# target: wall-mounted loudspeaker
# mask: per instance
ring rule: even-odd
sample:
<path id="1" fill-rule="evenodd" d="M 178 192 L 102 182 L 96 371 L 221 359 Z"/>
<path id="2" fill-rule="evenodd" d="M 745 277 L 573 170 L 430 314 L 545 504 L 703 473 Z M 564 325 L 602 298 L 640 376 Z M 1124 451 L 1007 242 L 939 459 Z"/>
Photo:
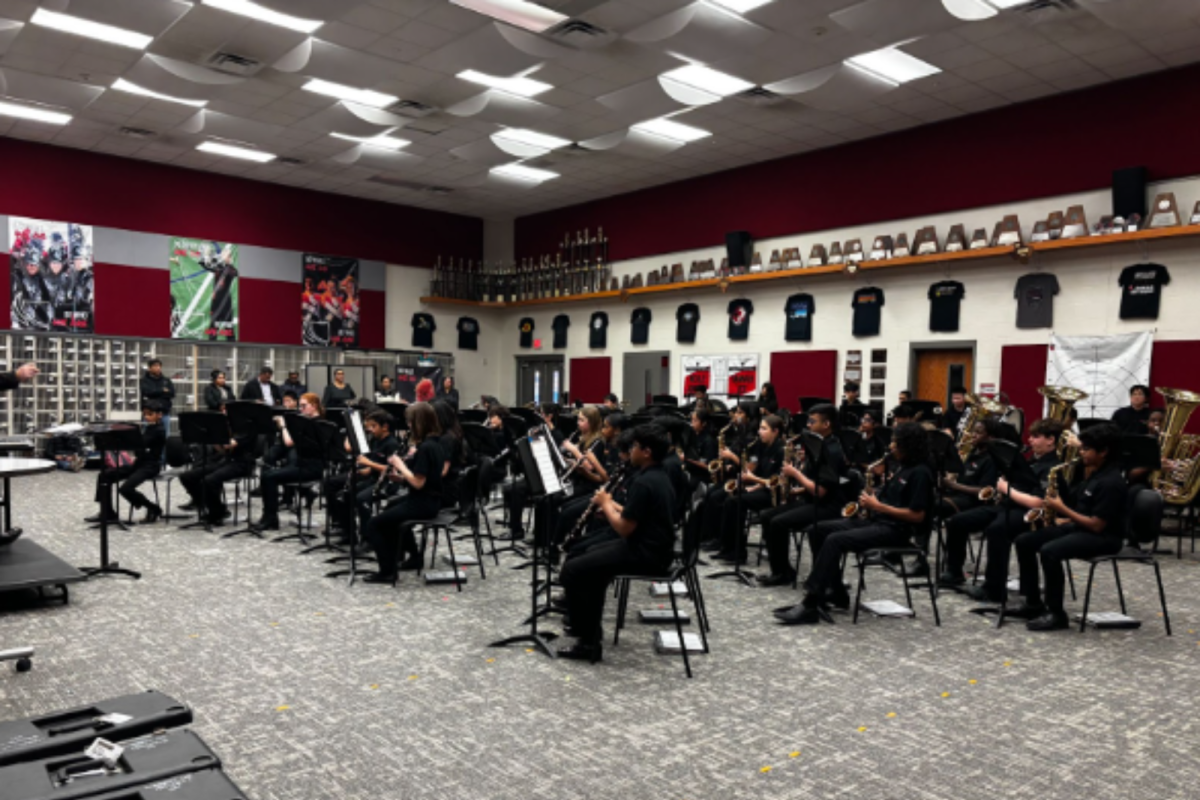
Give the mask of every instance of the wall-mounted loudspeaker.
<path id="1" fill-rule="evenodd" d="M 1144 222 L 1147 212 L 1146 170 L 1143 166 L 1113 171 L 1112 199 L 1112 212 L 1114 216 L 1120 216 L 1127 219 L 1134 214 L 1140 215 Z"/>
<path id="2" fill-rule="evenodd" d="M 728 264 L 731 267 L 743 267 L 751 265 L 753 242 L 750 234 L 744 231 L 726 233 L 726 240 Z"/>

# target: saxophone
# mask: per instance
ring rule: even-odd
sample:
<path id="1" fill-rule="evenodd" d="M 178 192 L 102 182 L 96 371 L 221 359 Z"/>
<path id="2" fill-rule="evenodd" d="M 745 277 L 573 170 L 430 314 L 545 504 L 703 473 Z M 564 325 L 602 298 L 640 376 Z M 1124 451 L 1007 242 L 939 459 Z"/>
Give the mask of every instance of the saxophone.
<path id="1" fill-rule="evenodd" d="M 866 472 L 866 480 L 864 492 L 870 494 L 874 494 L 876 479 L 875 468 L 883 464 L 886 461 L 887 455 L 868 466 Z M 866 518 L 870 512 L 856 501 L 847 504 L 843 507 L 842 514 L 842 518 L 849 519 L 856 517 Z"/>
<path id="2" fill-rule="evenodd" d="M 1061 480 L 1069 480 L 1071 471 L 1079 461 L 1073 460 L 1053 466 L 1048 475 L 1048 482 L 1045 499 L 1058 498 L 1060 495 L 1060 476 L 1064 476 Z M 1032 509 L 1023 517 L 1025 522 L 1036 527 L 1054 527 L 1057 523 L 1057 514 L 1047 507 L 1043 506 L 1042 508 Z"/>
<path id="3" fill-rule="evenodd" d="M 773 505 L 779 505 L 786 504 L 790 498 L 792 490 L 791 480 L 781 468 L 781 470 L 774 488 L 778 495 L 773 500 Z M 786 441 L 783 460 L 783 466 L 794 465 L 796 454 L 796 442 L 802 437 L 799 435 Z"/>
<path id="4" fill-rule="evenodd" d="M 710 474 L 710 483 L 717 484 L 723 479 L 724 469 L 723 461 L 720 454 L 726 448 L 725 439 L 726 432 L 735 424 L 732 421 L 719 431 L 717 440 L 718 454 L 717 458 L 709 462 L 708 467 Z"/>
<path id="5" fill-rule="evenodd" d="M 724 487 L 726 494 L 732 495 L 737 493 L 738 482 L 739 478 L 735 477 L 727 480 Z M 748 462 L 748 447 L 744 446 L 741 452 L 739 467 L 739 473 L 747 468 Z"/>

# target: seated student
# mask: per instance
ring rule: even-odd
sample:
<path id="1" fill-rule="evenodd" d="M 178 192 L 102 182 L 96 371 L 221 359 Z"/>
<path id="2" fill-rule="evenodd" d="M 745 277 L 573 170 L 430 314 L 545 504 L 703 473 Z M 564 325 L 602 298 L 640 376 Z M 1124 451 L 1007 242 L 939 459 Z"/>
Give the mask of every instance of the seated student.
<path id="1" fill-rule="evenodd" d="M 760 422 L 757 441 L 746 450 L 749 463 L 741 465 L 740 490 L 729 496 L 723 504 L 720 525 L 721 550 L 715 555 L 716 559 L 743 563 L 747 556 L 747 540 L 746 519 L 750 510 L 762 511 L 771 507 L 773 502 L 773 491 L 769 485 L 771 479 L 779 475 L 783 460 L 782 422 L 778 416 L 769 413 Z"/>
<path id="2" fill-rule="evenodd" d="M 387 459 L 400 451 L 401 444 L 392 434 L 393 420 L 390 414 L 379 408 L 365 415 L 363 426 L 369 438 L 370 451 L 359 455 L 356 462 L 350 493 L 346 494 L 347 479 L 344 475 L 327 478 L 325 485 L 325 495 L 328 505 L 328 513 L 334 521 L 335 530 L 343 541 L 354 544 L 349 535 L 353 525 L 351 514 L 357 509 L 359 521 L 358 533 L 363 531 L 372 513 L 377 487 L 387 468 Z M 349 501 L 352 497 L 354 504 L 353 509 Z"/>
<path id="3" fill-rule="evenodd" d="M 651 425 L 641 425 L 633 430 L 629 461 L 638 472 L 630 487 L 625 504 L 618 504 L 608 492 L 598 491 L 592 499 L 602 517 L 620 538 L 596 546 L 565 563 L 560 574 L 568 610 L 570 631 L 578 640 L 575 645 L 558 650 L 559 657 L 597 662 L 602 659 L 601 620 L 608 585 L 616 575 L 658 574 L 665 571 L 673 561 L 675 540 L 673 509 L 675 505 L 669 480 L 660 465 L 667 452 L 668 442 L 661 429 Z"/>
<path id="4" fill-rule="evenodd" d="M 976 422 L 972 431 L 964 434 L 973 440 L 972 451 L 964 461 L 962 472 L 953 480 L 946 478 L 942 481 L 943 494 L 939 511 L 944 519 L 977 507 L 982 504 L 978 494 L 986 487 L 994 488 L 999 472 L 986 444 L 993 438 L 999 438 L 1001 424 L 995 418 L 986 418 Z"/>
<path id="5" fill-rule="evenodd" d="M 1063 606 L 1064 585 L 1063 562 L 1069 559 L 1084 559 L 1118 552 L 1123 544 L 1127 489 L 1119 468 L 1121 430 L 1113 424 L 1101 424 L 1080 433 L 1079 463 L 1075 463 L 1071 486 L 1056 485 L 1058 495 L 1044 498 L 1045 510 L 1054 517 L 1054 525 L 1020 534 L 1015 541 L 1020 572 L 1020 589 L 1024 599 L 1020 606 L 1007 612 L 1009 616 L 1028 619 L 1027 630 L 1044 631 L 1066 628 L 1071 624 Z M 1039 592 L 1038 569 L 1040 559 L 1045 591 Z"/>
<path id="6" fill-rule="evenodd" d="M 710 413 L 702 407 L 692 412 L 690 420 L 691 427 L 695 435 L 692 448 L 685 454 L 685 468 L 688 479 L 688 496 L 692 495 L 701 483 L 709 483 L 708 465 L 717 458 L 717 439 L 712 430 Z"/>
<path id="7" fill-rule="evenodd" d="M 843 402 L 839 410 L 839 427 L 846 429 L 854 429 L 859 426 L 862 415 L 868 407 L 860 400 L 860 385 L 853 381 L 846 381 L 843 388 L 844 394 Z"/>
<path id="8" fill-rule="evenodd" d="M 568 558 L 576 557 L 599 544 L 620 538 L 608 525 L 602 516 L 594 513 L 577 540 L 564 539 L 564 549 Z M 633 440 L 633 430 L 623 430 L 617 438 L 616 446 L 618 454 L 618 464 L 610 468 L 610 474 L 620 467 L 624 469 L 621 480 L 609 492 L 617 504 L 624 505 L 630 485 L 637 474 L 637 470 L 629 467 L 629 454 Z M 568 533 L 573 532 L 580 523 L 578 518 Z M 594 492 L 587 497 L 590 504 Z"/>
<path id="9" fill-rule="evenodd" d="M 887 454 L 890 437 L 890 431 L 881 427 L 875 411 L 868 409 L 861 415 L 859 430 L 861 434 L 861 440 L 855 454 L 857 466 L 864 468 L 876 462 Z"/>
<path id="10" fill-rule="evenodd" d="M 508 449 L 510 444 L 509 438 L 504 426 L 504 420 L 510 416 L 508 409 L 496 401 L 487 406 L 487 418 L 486 425 L 492 436 L 494 444 L 498 451 L 502 452 Z M 519 464 L 519 459 L 507 458 L 507 463 Z"/>
<path id="11" fill-rule="evenodd" d="M 142 449 L 137 453 L 134 463 L 110 469 L 104 468 L 98 473 L 95 499 L 100 505 L 100 514 L 87 519 L 88 522 L 119 522 L 119 517 L 112 508 L 111 486 L 118 481 L 122 481 L 118 491 L 134 508 L 147 508 L 146 513 L 140 524 L 152 524 L 158 521 L 163 513 L 161 507 L 151 502 L 137 489 L 141 484 L 157 476 L 161 468 L 166 439 L 166 434 L 162 422 L 164 409 L 158 400 L 150 400 L 143 403 L 142 413 L 144 425 L 142 432 Z"/>
<path id="12" fill-rule="evenodd" d="M 756 439 L 757 424 L 756 413 L 757 409 L 754 404 L 746 403 L 735 407 L 729 424 L 723 434 L 718 432 L 717 439 L 723 439 L 724 448 L 718 451 L 717 459 L 721 461 L 723 469 L 709 488 L 707 494 L 689 523 L 700 526 L 701 548 L 718 552 L 723 545 L 720 536 L 723 507 L 729 496 L 725 489 L 727 481 L 735 478 L 741 467 L 741 455 Z"/>
<path id="13" fill-rule="evenodd" d="M 821 618 L 820 607 L 828 603 L 846 609 L 851 601 L 843 583 L 842 560 L 846 554 L 881 547 L 909 545 L 927 522 L 932 503 L 933 479 L 928 463 L 928 434 L 920 425 L 907 423 L 896 428 L 889 448 L 901 467 L 885 483 L 877 496 L 864 491 L 857 502 L 869 515 L 867 519 L 857 518 L 817 523 L 809 540 L 814 563 L 805 582 L 805 594 L 801 604 L 775 613 L 784 624 L 817 624 Z"/>
<path id="14" fill-rule="evenodd" d="M 439 442 L 441 431 L 432 404 L 419 402 L 409 406 L 406 411 L 411 457 L 405 458 L 396 452 L 387 460 L 393 471 L 391 480 L 407 485 L 408 491 L 395 503 L 370 519 L 365 529 L 365 539 L 377 557 L 378 572 L 365 578 L 369 583 L 393 583 L 398 571 L 417 570 L 421 565 L 421 555 L 412 529 L 401 530 L 404 522 L 415 520 L 433 519 L 441 509 L 442 475 L 446 460 Z"/>
<path id="15" fill-rule="evenodd" d="M 959 442 L 959 430 L 960 424 L 969 411 L 965 398 L 967 393 L 965 387 L 958 386 L 951 389 L 951 405 L 945 409 L 937 421 L 937 427 Z"/>
<path id="16" fill-rule="evenodd" d="M 600 428 L 600 435 L 589 449 L 582 449 L 569 443 L 564 445 L 564 450 L 576 455 L 579 465 L 572 473 L 573 492 L 571 498 L 564 501 L 558 506 L 553 525 L 552 545 L 557 549 L 586 509 L 595 490 L 600 488 L 609 480 L 610 474 L 620 461 L 617 443 L 620 435 L 628 426 L 628 419 L 624 414 L 612 412 L 603 418 Z M 580 417 L 580 430 L 590 427 L 591 423 L 584 420 L 585 408 Z M 558 553 L 551 549 L 550 554 L 552 558 Z"/>
<path id="17" fill-rule="evenodd" d="M 1147 425 L 1151 411 L 1149 403 L 1150 395 L 1150 388 L 1144 385 L 1134 385 L 1130 390 L 1130 405 L 1119 409 L 1112 416 L 1112 421 L 1122 433 L 1133 434 L 1145 434 L 1149 431 Z"/>
<path id="18" fill-rule="evenodd" d="M 255 432 L 232 436 L 229 445 L 217 448 L 222 456 L 197 465 L 180 475 L 180 482 L 191 500 L 184 508 L 204 508 L 204 521 L 211 525 L 222 525 L 231 514 L 223 499 L 222 490 L 224 483 L 246 477 L 253 474 L 258 438 Z"/>
<path id="19" fill-rule="evenodd" d="M 1006 600 L 1010 558 L 1013 539 L 1030 529 L 1024 518 L 1029 511 L 1042 509 L 1050 470 L 1059 463 L 1056 449 L 1063 429 L 1059 422 L 1043 418 L 1031 426 L 1028 440 L 1030 449 L 1029 465 L 1037 484 L 1026 486 L 1011 485 L 1003 476 L 998 479 L 996 489 L 1004 497 L 999 506 L 984 506 L 952 518 L 947 528 L 947 571 L 954 575 L 961 574 L 966 552 L 966 541 L 971 533 L 982 531 L 987 549 L 984 583 L 965 587 L 965 593 L 976 601 L 1002 603 Z M 986 521 L 982 513 L 994 508 Z"/>
<path id="20" fill-rule="evenodd" d="M 608 393 L 603 400 L 603 407 L 613 412 L 618 412 L 622 410 L 619 399 L 615 393 Z"/>
<path id="21" fill-rule="evenodd" d="M 444 508 L 456 507 L 459 502 L 459 483 L 461 472 L 465 468 L 467 459 L 463 431 L 453 408 L 446 400 L 440 399 L 432 403 L 442 432 L 439 441 L 445 460 L 443 475 L 443 488 L 442 503 Z"/>
<path id="22" fill-rule="evenodd" d="M 315 481 L 321 478 L 324 464 L 323 453 L 303 452 L 297 447 L 285 425 L 283 417 L 277 417 L 277 423 L 280 427 L 282 444 L 289 450 L 284 466 L 263 471 L 260 481 L 260 486 L 263 506 L 262 517 L 250 527 L 256 531 L 279 530 L 278 510 L 280 502 L 280 490 L 282 485 Z M 323 419 L 324 413 L 320 399 L 313 393 L 306 393 L 300 399 L 299 408 L 300 414 L 309 419 Z M 312 503 L 316 493 L 309 493 L 308 503 Z"/>
<path id="23" fill-rule="evenodd" d="M 806 460 L 801 467 L 785 463 L 781 471 L 801 493 L 786 505 L 760 511 L 760 520 L 769 557 L 770 573 L 758 577 L 759 584 L 765 586 L 778 586 L 792 583 L 796 576 L 789 557 L 792 531 L 809 528 L 816 520 L 831 520 L 840 517 L 843 508 L 840 489 L 841 476 L 846 472 L 847 464 L 840 442 L 833 432 L 833 424 L 838 411 L 830 404 L 821 404 L 809 409 L 808 430 L 822 440 L 822 467 L 818 476 L 813 465 Z M 797 451 L 803 459 L 803 449 L 797 442 Z"/>

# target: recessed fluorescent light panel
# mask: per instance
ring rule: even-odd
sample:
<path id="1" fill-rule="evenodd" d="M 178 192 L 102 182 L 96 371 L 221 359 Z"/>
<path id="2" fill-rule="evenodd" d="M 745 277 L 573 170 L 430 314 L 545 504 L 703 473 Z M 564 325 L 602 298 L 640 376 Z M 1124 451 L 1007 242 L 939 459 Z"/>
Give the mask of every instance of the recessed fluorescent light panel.
<path id="1" fill-rule="evenodd" d="M 338 99 L 378 108 L 385 108 L 399 101 L 399 97 L 369 90 L 365 90 L 319 79 L 312 79 L 301 88 L 305 90 Z"/>
<path id="2" fill-rule="evenodd" d="M 994 6 L 999 9 L 1006 9 L 1030 3 L 1033 0 L 986 0 L 989 4 Z"/>
<path id="3" fill-rule="evenodd" d="M 145 49 L 152 41 L 153 37 L 117 27 L 100 23 L 70 15 L 38 8 L 31 18 L 31 23 L 63 32 L 135 49 Z"/>
<path id="4" fill-rule="evenodd" d="M 175 97 L 150 90 L 120 78 L 110 88 L 124 92 L 175 103 L 196 107 L 206 107 L 208 100 L 194 100 Z"/>
<path id="5" fill-rule="evenodd" d="M 324 21 L 305 19 L 281 13 L 247 0 L 203 0 L 204 4 L 225 11 L 254 19 L 263 22 L 303 33 L 311 34 L 324 25 Z"/>
<path id="6" fill-rule="evenodd" d="M 709 0 L 714 4 L 728 9 L 741 14 L 752 10 L 771 2 L 771 0 Z"/>
<path id="7" fill-rule="evenodd" d="M 631 129 L 679 142 L 689 143 L 711 136 L 711 132 L 663 118 L 659 118 L 632 125 Z"/>
<path id="8" fill-rule="evenodd" d="M 754 84 L 711 68 L 700 65 L 691 64 L 663 73 L 660 77 L 697 89 L 725 97 L 753 88 Z"/>
<path id="9" fill-rule="evenodd" d="M 412 143 L 408 140 L 392 137 L 386 134 L 373 137 L 358 137 L 337 133 L 330 133 L 332 137 L 369 146 L 393 150 L 399 150 Z"/>
<path id="10" fill-rule="evenodd" d="M 517 163 L 511 163 L 494 167 L 490 169 L 489 173 L 529 182 L 541 182 L 559 177 L 559 174 L 551 171 L 533 168 Z"/>
<path id="11" fill-rule="evenodd" d="M 499 139 L 509 141 L 528 146 L 543 149 L 549 151 L 568 146 L 572 142 L 568 140 L 526 129 L 518 128 L 507 128 L 490 135 L 493 140 Z"/>
<path id="12" fill-rule="evenodd" d="M 204 152 L 262 163 L 274 160 L 276 155 L 262 151 L 239 147 L 222 143 L 210 141 L 206 141 L 199 144 L 196 149 Z"/>
<path id="13" fill-rule="evenodd" d="M 456 74 L 458 78 L 522 97 L 530 98 L 549 90 L 553 88 L 550 84 L 524 77 L 509 78 L 494 76 L 469 69 Z"/>
<path id="14" fill-rule="evenodd" d="M 0 101 L 0 115 L 7 116 L 59 125 L 64 125 L 71 121 L 71 115 L 42 108 Z"/>
<path id="15" fill-rule="evenodd" d="M 896 84 L 901 84 L 939 73 L 941 70 L 935 66 L 894 48 L 886 48 L 846 59 L 846 63 L 877 77 Z"/>
<path id="16" fill-rule="evenodd" d="M 555 11 L 525 0 L 451 0 L 452 4 L 486 15 L 502 22 L 534 32 L 539 33 L 569 18 Z"/>

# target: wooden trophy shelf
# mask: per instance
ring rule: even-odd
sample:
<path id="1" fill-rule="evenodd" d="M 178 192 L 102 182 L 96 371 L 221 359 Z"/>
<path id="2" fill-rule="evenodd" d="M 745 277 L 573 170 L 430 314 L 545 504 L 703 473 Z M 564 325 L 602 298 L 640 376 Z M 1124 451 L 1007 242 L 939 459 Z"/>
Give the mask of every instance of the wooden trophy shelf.
<path id="1" fill-rule="evenodd" d="M 830 265 L 789 269 L 626 289 L 550 298 L 541 298 L 510 302 L 485 302 L 427 296 L 420 298 L 422 304 L 470 306 L 484 308 L 513 308 L 619 299 L 625 300 L 632 296 L 693 291 L 709 287 L 718 287 L 727 293 L 729 286 L 767 282 L 783 282 L 848 273 L 847 264 Z M 1032 254 L 1200 236 L 1200 225 L 1186 225 L 1099 236 L 1087 236 L 1030 243 L 1020 246 Z M 1017 259 L 1017 246 L 1001 246 L 879 260 L 865 260 L 855 265 L 860 272 L 898 268 L 912 268 L 956 262 L 983 262 L 1005 257 Z"/>

